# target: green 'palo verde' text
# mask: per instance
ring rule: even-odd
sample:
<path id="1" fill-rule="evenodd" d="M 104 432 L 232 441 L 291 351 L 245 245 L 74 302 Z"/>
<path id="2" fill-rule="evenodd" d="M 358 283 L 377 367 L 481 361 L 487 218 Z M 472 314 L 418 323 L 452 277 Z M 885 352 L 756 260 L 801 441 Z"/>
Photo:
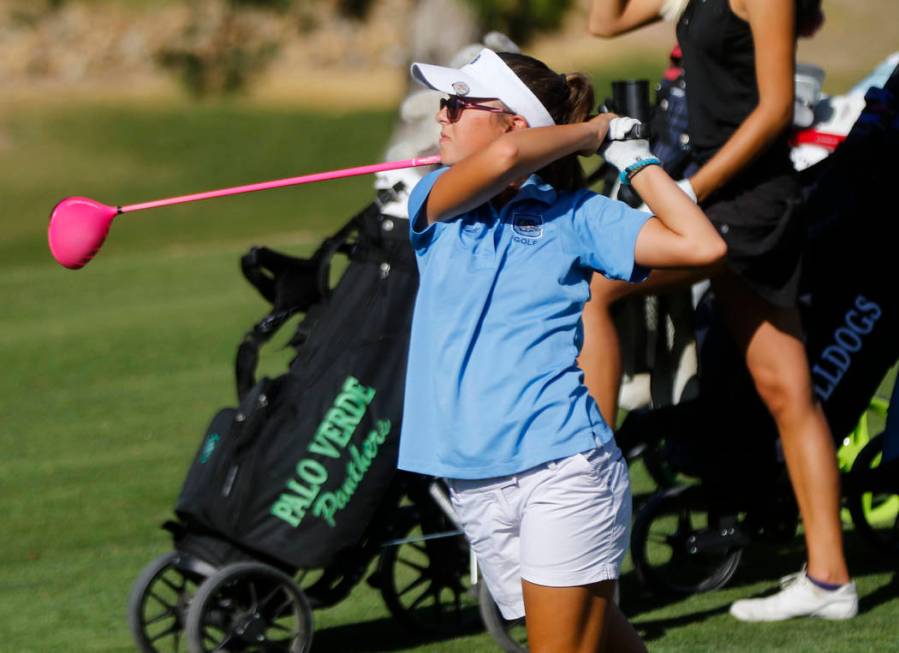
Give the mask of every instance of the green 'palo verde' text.
<path id="1" fill-rule="evenodd" d="M 334 515 L 346 506 L 390 432 L 391 425 L 389 420 L 379 420 L 358 448 L 354 443 L 347 446 L 375 394 L 375 389 L 363 385 L 353 377 L 348 377 L 333 404 L 318 427 L 307 449 L 311 453 L 327 458 L 340 459 L 345 451 L 348 455 L 345 479 L 341 485 L 332 491 L 322 492 L 322 486 L 328 481 L 328 471 L 320 461 L 312 457 L 304 457 L 295 465 L 295 473 L 270 509 L 271 514 L 296 528 L 301 524 L 310 508 L 315 516 L 324 520 L 333 528 L 336 524 Z"/>

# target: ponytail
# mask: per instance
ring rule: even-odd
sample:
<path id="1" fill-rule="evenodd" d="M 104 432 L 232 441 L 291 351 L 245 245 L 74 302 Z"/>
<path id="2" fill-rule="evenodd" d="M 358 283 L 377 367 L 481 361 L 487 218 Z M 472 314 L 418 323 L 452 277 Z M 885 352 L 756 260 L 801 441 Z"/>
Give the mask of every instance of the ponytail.
<path id="1" fill-rule="evenodd" d="M 542 62 L 526 55 L 514 53 L 497 53 L 502 59 L 543 104 L 557 125 L 584 122 L 592 112 L 595 100 L 592 85 L 587 77 L 579 73 L 557 74 Z M 586 183 L 577 154 L 573 154 L 553 162 L 537 172 L 542 179 L 560 191 L 569 191 L 584 187 Z"/>
<path id="2" fill-rule="evenodd" d="M 565 122 L 569 124 L 586 121 L 593 111 L 594 105 L 594 92 L 591 83 L 587 77 L 580 73 L 570 73 L 564 75 L 569 95 L 568 99 L 569 113 Z"/>

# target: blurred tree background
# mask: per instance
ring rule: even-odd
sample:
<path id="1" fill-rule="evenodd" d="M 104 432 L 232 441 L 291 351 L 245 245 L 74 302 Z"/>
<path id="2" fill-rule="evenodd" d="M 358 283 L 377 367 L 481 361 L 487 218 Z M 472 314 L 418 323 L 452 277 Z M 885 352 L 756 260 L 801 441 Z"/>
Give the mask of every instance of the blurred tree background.
<path id="1" fill-rule="evenodd" d="M 275 57 L 282 42 L 292 36 L 290 32 L 307 33 L 321 24 L 322 9 L 332 11 L 343 19 L 366 21 L 376 0 L 258 0 L 190 0 L 192 18 L 175 43 L 166 47 L 158 55 L 159 62 L 179 75 L 186 88 L 195 95 L 226 94 L 241 91 Z M 488 30 L 499 30 L 521 45 L 537 34 L 558 28 L 571 4 L 569 0 L 421 0 L 411 4 L 411 10 L 407 17 L 410 37 L 409 60 L 419 58 L 446 62 L 450 55 Z M 277 24 L 288 25 L 288 30 L 272 28 Z"/>
<path id="2" fill-rule="evenodd" d="M 593 38 L 586 31 L 587 0 L 0 0 L 0 80 L 6 93 L 33 92 L 36 83 L 55 93 L 89 84 L 146 96 L 174 90 L 174 80 L 197 98 L 254 93 L 260 88 L 282 90 L 278 97 L 304 101 L 322 97 L 319 87 L 309 93 L 308 78 L 354 86 L 357 107 L 378 94 L 377 106 L 395 105 L 407 83 L 403 69 L 411 59 L 447 63 L 462 46 L 480 41 L 487 31 L 496 30 L 564 70 L 593 69 L 626 63 L 636 57 L 660 62 L 675 40 L 671 25 L 658 25 L 609 42 Z M 829 72 L 825 91 L 841 92 L 890 52 L 894 47 L 895 0 L 823 0 L 828 21 L 816 38 L 800 42 L 800 60 L 816 63 Z"/>

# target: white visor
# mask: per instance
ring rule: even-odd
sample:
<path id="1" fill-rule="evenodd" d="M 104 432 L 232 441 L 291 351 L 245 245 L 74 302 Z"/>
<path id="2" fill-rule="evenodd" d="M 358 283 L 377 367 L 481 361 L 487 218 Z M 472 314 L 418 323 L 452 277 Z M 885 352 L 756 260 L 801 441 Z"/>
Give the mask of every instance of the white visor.
<path id="1" fill-rule="evenodd" d="M 485 47 L 472 61 L 458 69 L 414 62 L 411 67 L 412 78 L 426 86 L 446 94 L 464 96 L 475 98 L 495 98 L 500 100 L 510 109 L 527 120 L 529 127 L 541 127 L 555 125 L 554 121 L 547 110 L 535 95 L 505 63 L 497 54 Z"/>

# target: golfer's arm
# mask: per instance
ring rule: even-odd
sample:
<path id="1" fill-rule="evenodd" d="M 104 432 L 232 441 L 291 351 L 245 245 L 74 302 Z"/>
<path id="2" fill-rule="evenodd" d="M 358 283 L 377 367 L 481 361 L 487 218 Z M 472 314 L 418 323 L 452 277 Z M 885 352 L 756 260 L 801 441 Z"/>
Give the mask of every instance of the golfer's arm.
<path id="1" fill-rule="evenodd" d="M 436 181 L 428 197 L 426 210 L 429 223 L 450 219 L 475 208 L 487 202 L 514 182 L 542 168 L 553 161 L 576 152 L 599 148 L 601 143 L 600 130 L 594 122 L 517 130 L 504 134 L 480 151 L 455 164 Z"/>
<path id="2" fill-rule="evenodd" d="M 791 122 L 793 110 L 795 51 L 793 2 L 775 3 L 756 0 L 745 0 L 756 53 L 755 70 L 759 96 L 759 103 L 718 151 L 690 180 L 698 199 L 701 201 L 730 180 L 767 149 L 776 138 L 781 135 Z"/>
<path id="3" fill-rule="evenodd" d="M 593 0 L 591 6 L 588 22 L 588 29 L 592 35 L 606 38 L 613 37 L 633 30 L 661 19 L 664 0 Z"/>
<path id="4" fill-rule="evenodd" d="M 659 166 L 650 166 L 636 173 L 632 180 L 633 187 L 640 194 L 657 219 L 648 221 L 638 235 L 635 252 L 635 262 L 647 267 L 661 268 L 705 267 L 719 263 L 726 255 L 726 244 L 703 212 Z"/>

